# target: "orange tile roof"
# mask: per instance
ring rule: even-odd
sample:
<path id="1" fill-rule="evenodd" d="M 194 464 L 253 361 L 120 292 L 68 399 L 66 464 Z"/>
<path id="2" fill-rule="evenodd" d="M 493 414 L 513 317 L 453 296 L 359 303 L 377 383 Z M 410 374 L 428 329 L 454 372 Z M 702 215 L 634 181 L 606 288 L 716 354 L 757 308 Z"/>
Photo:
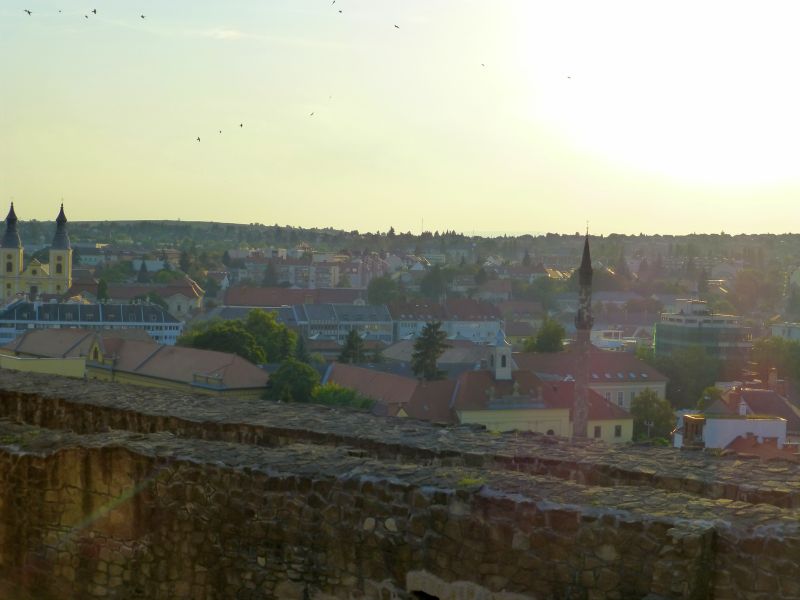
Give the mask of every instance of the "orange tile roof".
<path id="1" fill-rule="evenodd" d="M 227 353 L 175 346 L 155 345 L 133 340 L 124 340 L 105 345 L 104 350 L 116 358 L 115 369 L 139 375 L 183 383 L 193 383 L 196 375 L 218 378 L 221 387 L 229 389 L 261 388 L 267 385 L 268 377 L 266 372 L 239 356 Z"/>
<path id="2" fill-rule="evenodd" d="M 590 384 L 634 382 L 662 383 L 668 381 L 665 376 L 631 353 L 605 351 L 592 347 L 589 357 L 590 363 Z M 552 353 L 515 353 L 513 357 L 519 368 L 531 371 L 535 373 L 550 374 L 564 378 L 568 376 L 575 377 L 578 357 L 574 348 L 562 352 Z"/>
<path id="3" fill-rule="evenodd" d="M 235 286 L 227 289 L 224 298 L 224 304 L 230 306 L 276 307 L 300 304 L 351 304 L 365 297 L 365 290 L 346 288 L 324 288 L 302 289 L 278 287 L 259 287 Z"/>

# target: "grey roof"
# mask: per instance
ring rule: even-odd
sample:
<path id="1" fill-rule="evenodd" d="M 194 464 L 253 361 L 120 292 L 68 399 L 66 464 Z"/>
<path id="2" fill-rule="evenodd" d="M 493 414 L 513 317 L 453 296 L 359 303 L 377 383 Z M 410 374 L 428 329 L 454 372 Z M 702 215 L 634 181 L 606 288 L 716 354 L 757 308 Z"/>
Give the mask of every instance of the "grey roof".
<path id="1" fill-rule="evenodd" d="M 303 307 L 305 314 L 307 317 L 308 322 L 328 321 L 333 322 L 337 320 L 336 313 L 333 308 L 333 305 L 329 304 L 304 304 Z"/>
<path id="2" fill-rule="evenodd" d="M 57 228 L 51 246 L 52 249 L 59 250 L 71 249 L 69 238 L 66 227 L 67 220 L 64 213 L 63 203 L 62 202 L 59 214 L 56 220 Z"/>
<path id="3" fill-rule="evenodd" d="M 22 243 L 17 228 L 17 219 L 12 201 L 9 212 L 6 218 L 6 228 L 0 246 L 3 248 L 14 249 L 18 249 L 22 247 Z"/>
<path id="4" fill-rule="evenodd" d="M 55 303 L 41 304 L 21 301 L 10 306 L 0 313 L 0 321 L 49 321 L 85 323 L 180 323 L 177 319 L 159 306 L 150 304 L 93 304 Z"/>
<path id="5" fill-rule="evenodd" d="M 384 305 L 366 305 L 362 306 L 349 304 L 333 304 L 332 307 L 339 321 L 350 322 L 365 322 L 382 321 L 389 322 L 392 320 L 388 308 Z"/>

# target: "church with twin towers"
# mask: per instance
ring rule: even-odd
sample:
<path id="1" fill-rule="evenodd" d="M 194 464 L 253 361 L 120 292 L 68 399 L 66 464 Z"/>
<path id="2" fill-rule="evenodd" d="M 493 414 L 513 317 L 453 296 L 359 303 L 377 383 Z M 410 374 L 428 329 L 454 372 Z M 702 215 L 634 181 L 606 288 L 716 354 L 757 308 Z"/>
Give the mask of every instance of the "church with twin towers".
<path id="1" fill-rule="evenodd" d="M 8 215 L 5 220 L 5 229 L 0 247 L 2 254 L 2 267 L 0 271 L 0 292 L 4 304 L 18 298 L 27 297 L 32 300 L 43 294 L 62 295 L 68 291 L 72 284 L 72 260 L 73 254 L 66 226 L 67 221 L 62 204 L 55 223 L 55 233 L 51 244 L 47 264 L 35 258 L 26 262 L 24 256 L 24 249 L 17 225 L 18 220 L 12 202 Z"/>

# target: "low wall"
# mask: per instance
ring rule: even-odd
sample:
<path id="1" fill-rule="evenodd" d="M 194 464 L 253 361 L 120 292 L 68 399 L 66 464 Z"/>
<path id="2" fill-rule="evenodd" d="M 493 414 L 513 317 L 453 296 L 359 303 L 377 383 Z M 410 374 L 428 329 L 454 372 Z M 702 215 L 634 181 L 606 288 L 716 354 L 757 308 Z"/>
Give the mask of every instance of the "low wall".
<path id="1" fill-rule="evenodd" d="M 68 380 L 33 381 L 2 373 L 0 377 L 0 413 L 19 422 L 0 421 L 0 597 L 43 600 L 74 598 L 298 599 L 375 599 L 530 600 L 534 599 L 623 600 L 645 598 L 756 600 L 800 598 L 800 514 L 791 506 L 800 482 L 795 465 L 726 460 L 701 454 L 626 447 L 628 452 L 600 444 L 575 444 L 534 436 L 492 435 L 468 428 L 439 428 L 423 423 L 310 407 L 153 394 L 141 389 L 90 383 L 82 393 Z M 727 478 L 735 476 L 737 487 L 726 492 Z M 772 504 L 751 501 L 761 497 L 776 500 Z"/>

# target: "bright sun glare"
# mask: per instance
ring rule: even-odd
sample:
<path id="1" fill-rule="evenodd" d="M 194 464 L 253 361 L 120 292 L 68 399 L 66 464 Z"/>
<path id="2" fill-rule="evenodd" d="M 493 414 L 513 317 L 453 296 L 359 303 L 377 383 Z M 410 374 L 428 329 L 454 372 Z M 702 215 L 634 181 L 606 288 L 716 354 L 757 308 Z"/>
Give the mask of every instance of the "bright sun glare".
<path id="1" fill-rule="evenodd" d="M 573 145 L 600 158 L 677 179 L 704 183 L 729 185 L 777 183 L 797 176 L 800 133 L 800 80 L 795 63 L 800 51 L 800 39 L 795 32 L 800 5 L 790 2 L 645 2 L 637 0 L 600 2 L 545 2 L 526 5 L 520 24 L 520 54 L 532 94 L 530 118 L 543 122 Z"/>

